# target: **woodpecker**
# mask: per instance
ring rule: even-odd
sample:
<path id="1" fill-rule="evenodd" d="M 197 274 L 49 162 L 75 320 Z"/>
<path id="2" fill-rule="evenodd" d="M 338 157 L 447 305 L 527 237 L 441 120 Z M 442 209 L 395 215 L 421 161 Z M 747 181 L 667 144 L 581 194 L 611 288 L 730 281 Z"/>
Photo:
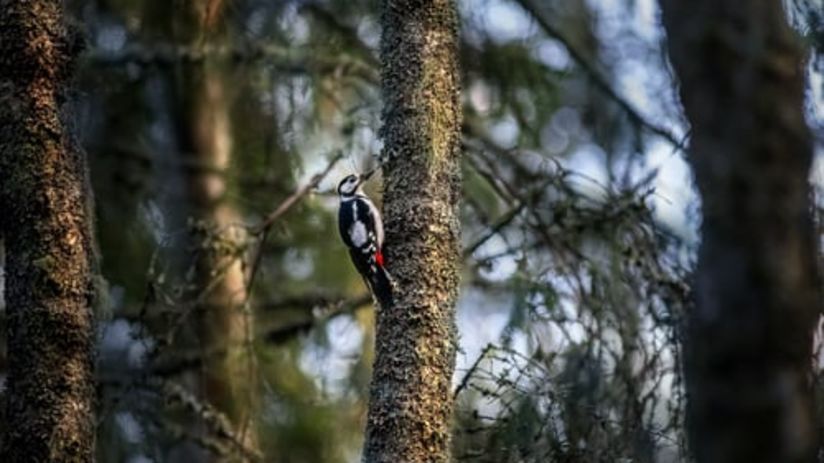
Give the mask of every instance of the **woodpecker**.
<path id="1" fill-rule="evenodd" d="M 373 203 L 362 191 L 362 183 L 372 175 L 374 170 L 362 175 L 350 175 L 344 178 L 338 185 L 338 192 L 340 199 L 340 204 L 338 218 L 339 231 L 342 239 L 349 249 L 350 256 L 355 267 L 361 275 L 374 296 L 382 308 L 386 309 L 392 305 L 392 286 L 391 279 L 385 268 L 382 250 L 384 235 L 383 225 L 380 213 Z"/>

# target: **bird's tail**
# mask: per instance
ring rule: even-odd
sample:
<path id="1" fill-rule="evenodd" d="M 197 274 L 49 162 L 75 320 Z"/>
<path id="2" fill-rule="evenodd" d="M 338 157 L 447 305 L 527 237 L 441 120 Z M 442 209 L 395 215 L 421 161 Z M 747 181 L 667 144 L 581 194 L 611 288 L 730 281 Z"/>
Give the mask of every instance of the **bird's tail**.
<path id="1" fill-rule="evenodd" d="M 393 285 L 391 277 L 384 267 L 381 265 L 377 265 L 377 271 L 371 277 L 369 282 L 374 295 L 378 301 L 382 309 L 388 310 L 393 304 Z"/>

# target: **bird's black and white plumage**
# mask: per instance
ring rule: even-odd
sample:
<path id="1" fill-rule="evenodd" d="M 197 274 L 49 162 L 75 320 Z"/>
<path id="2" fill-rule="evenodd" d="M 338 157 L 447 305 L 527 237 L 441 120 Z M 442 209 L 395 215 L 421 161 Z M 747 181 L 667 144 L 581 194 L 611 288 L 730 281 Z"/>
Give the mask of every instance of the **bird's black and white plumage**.
<path id="1" fill-rule="evenodd" d="M 372 173 L 364 175 L 349 175 L 341 181 L 338 187 L 338 193 L 340 197 L 340 205 L 338 217 L 339 232 L 344 242 L 347 246 L 352 260 L 357 270 L 363 277 L 370 289 L 382 308 L 389 308 L 392 303 L 392 286 L 391 279 L 384 266 L 384 260 L 382 252 L 384 237 L 383 225 L 380 213 L 372 202 L 362 191 L 361 185 Z"/>

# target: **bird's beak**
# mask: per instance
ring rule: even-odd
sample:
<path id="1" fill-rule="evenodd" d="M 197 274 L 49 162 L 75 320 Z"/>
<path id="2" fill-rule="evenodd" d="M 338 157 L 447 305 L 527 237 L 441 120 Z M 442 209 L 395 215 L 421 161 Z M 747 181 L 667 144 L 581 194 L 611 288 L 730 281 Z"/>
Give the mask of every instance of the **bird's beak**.
<path id="1" fill-rule="evenodd" d="M 377 169 L 373 169 L 369 171 L 360 175 L 359 179 L 361 184 L 362 183 L 366 181 L 375 173 Z"/>

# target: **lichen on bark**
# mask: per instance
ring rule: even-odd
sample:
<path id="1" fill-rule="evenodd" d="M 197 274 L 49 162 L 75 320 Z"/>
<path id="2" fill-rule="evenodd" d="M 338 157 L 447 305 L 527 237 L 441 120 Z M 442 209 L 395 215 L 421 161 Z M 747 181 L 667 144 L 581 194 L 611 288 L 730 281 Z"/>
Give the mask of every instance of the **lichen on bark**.
<path id="1" fill-rule="evenodd" d="M 95 298 L 91 275 L 95 265 L 85 157 L 65 127 L 65 108 L 73 65 L 80 43 L 79 34 L 66 26 L 60 1 L 33 0 L 24 2 L 0 2 L 0 184 L 0 232 L 6 248 L 5 303 L 7 315 L 9 364 L 4 419 L 14 425 L 6 427 L 0 452 L 0 461 L 29 462 L 89 462 L 94 460 L 93 329 L 92 306 Z"/>
<path id="2" fill-rule="evenodd" d="M 364 455 L 365 462 L 437 462 L 449 460 L 450 432 L 452 410 L 451 383 L 455 358 L 455 334 L 454 315 L 459 283 L 460 252 L 460 229 L 458 207 L 461 189 L 460 168 L 460 141 L 461 109 L 459 99 L 460 78 L 457 61 L 458 23 L 453 0 L 384 0 L 382 4 L 382 35 L 381 40 L 383 115 L 385 195 L 386 253 L 389 270 L 396 282 L 395 305 L 379 312 L 377 317 L 376 358 L 373 369 Z"/>

